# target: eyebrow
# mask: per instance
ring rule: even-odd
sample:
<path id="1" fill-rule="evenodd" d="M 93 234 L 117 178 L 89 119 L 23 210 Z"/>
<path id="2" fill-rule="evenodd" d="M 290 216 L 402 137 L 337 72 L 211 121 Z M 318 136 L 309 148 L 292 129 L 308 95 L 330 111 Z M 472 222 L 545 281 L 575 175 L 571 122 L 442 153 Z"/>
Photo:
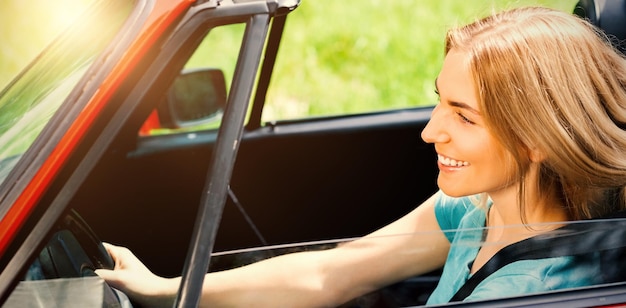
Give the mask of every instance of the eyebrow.
<path id="1" fill-rule="evenodd" d="M 467 110 L 477 115 L 481 115 L 479 111 L 473 108 L 472 107 L 465 103 L 460 102 L 456 102 L 452 101 L 453 102 L 449 102 L 449 105 L 455 107 Z"/>
<path id="2" fill-rule="evenodd" d="M 447 103 L 450 105 L 450 106 L 463 109 L 473 113 L 477 115 L 481 115 L 481 113 L 480 112 L 469 105 L 468 104 L 461 102 L 451 101 Z M 439 93 L 439 89 L 437 84 L 438 78 L 439 77 L 435 78 L 435 90 L 438 95 Z"/>

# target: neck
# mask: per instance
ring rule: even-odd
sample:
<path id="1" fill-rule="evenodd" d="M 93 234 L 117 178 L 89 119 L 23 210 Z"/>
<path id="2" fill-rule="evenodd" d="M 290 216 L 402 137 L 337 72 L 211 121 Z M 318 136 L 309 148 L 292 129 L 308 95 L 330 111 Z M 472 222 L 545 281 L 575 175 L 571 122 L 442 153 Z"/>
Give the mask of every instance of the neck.
<path id="1" fill-rule="evenodd" d="M 561 202 L 554 198 L 548 197 L 542 198 L 526 196 L 524 199 L 524 206 L 520 205 L 517 194 L 511 194 L 511 196 L 506 197 L 490 194 L 493 204 L 490 213 L 490 226 L 528 224 L 537 224 L 553 222 L 562 222 L 567 220 L 567 214 Z"/>
<path id="2" fill-rule="evenodd" d="M 531 168 L 526 177 L 525 189 L 522 200 L 524 204 L 520 205 L 519 190 L 519 182 L 515 182 L 508 186 L 497 191 L 488 193 L 493 202 L 489 215 L 488 226 L 521 225 L 533 225 L 546 223 L 561 222 L 567 221 L 567 213 L 561 201 L 552 194 L 547 195 L 540 193 L 536 180 L 537 176 L 536 168 Z"/>
<path id="3" fill-rule="evenodd" d="M 506 197 L 496 194 L 490 196 L 493 202 L 487 217 L 487 227 L 489 227 L 485 238 L 485 242 L 494 243 L 500 243 L 493 248 L 500 248 L 512 243 L 546 232 L 551 231 L 562 226 L 567 217 L 563 207 L 553 198 L 526 198 L 524 207 L 520 207 L 516 194 L 510 194 L 513 196 Z M 523 208 L 524 212 L 519 211 Z"/>

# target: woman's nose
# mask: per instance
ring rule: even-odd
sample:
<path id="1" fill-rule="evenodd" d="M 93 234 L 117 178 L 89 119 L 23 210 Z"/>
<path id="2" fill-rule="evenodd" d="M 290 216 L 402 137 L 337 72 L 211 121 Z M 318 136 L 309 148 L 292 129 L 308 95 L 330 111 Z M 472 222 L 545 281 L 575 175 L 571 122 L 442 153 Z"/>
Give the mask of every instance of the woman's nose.
<path id="1" fill-rule="evenodd" d="M 432 112 L 431 117 L 421 134 L 423 140 L 428 143 L 444 143 L 449 141 L 450 137 L 445 128 L 445 124 L 441 115 L 440 105 L 434 107 Z"/>

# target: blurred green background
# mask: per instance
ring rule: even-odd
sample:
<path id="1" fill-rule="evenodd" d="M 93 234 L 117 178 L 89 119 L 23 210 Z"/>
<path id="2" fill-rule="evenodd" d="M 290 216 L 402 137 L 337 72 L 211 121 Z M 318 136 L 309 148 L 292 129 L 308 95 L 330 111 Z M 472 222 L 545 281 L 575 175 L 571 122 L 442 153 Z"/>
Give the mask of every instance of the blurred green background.
<path id="1" fill-rule="evenodd" d="M 434 104 L 433 81 L 440 67 L 443 57 L 442 39 L 447 28 L 469 22 L 494 10 L 526 5 L 544 5 L 571 12 L 577 0 L 395 0 L 391 1 L 369 0 L 303 0 L 301 7 L 290 16 L 272 83 L 273 88 L 267 99 L 271 101 L 263 120 L 294 118 L 305 116 L 363 112 L 383 109 Z M 2 88 L 24 67 L 93 0 L 0 0 L 0 84 Z"/>
<path id="2" fill-rule="evenodd" d="M 371 0 L 304 0 L 299 8 L 289 16 L 277 60 L 277 64 L 263 114 L 263 122 L 312 116 L 349 114 L 437 104 L 437 97 L 434 92 L 434 82 L 443 61 L 443 41 L 446 31 L 451 27 L 465 24 L 496 11 L 516 7 L 534 5 L 547 6 L 571 13 L 578 0 L 393 0 L 389 1 Z"/>

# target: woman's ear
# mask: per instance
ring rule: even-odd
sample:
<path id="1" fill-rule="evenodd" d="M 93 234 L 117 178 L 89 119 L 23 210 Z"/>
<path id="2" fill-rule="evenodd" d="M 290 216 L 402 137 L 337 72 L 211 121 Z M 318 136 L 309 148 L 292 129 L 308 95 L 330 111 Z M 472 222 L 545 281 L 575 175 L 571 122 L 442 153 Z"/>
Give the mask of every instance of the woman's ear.
<path id="1" fill-rule="evenodd" d="M 547 157 L 547 156 L 544 151 L 541 150 L 535 147 L 533 147 L 528 150 L 529 158 L 531 162 L 538 163 L 544 161 Z"/>

